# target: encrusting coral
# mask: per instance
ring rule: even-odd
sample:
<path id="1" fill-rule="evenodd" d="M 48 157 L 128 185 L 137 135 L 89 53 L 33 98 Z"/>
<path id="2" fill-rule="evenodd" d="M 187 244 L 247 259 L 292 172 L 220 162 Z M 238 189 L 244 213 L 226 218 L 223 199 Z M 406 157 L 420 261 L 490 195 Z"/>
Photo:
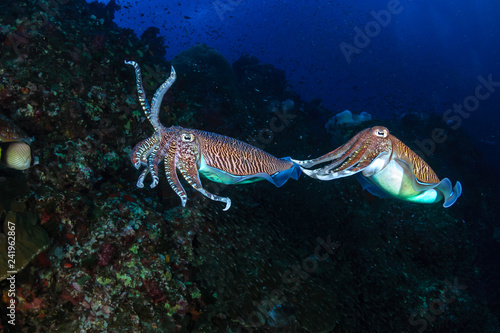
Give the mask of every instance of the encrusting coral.
<path id="1" fill-rule="evenodd" d="M 456 299 L 434 321 L 427 321 L 429 331 L 488 331 L 495 321 L 491 309 L 474 295 L 484 280 L 477 262 L 475 242 L 482 234 L 471 234 L 470 223 L 480 223 L 478 211 L 494 211 L 495 193 L 478 183 L 471 191 L 479 191 L 478 199 L 463 198 L 450 211 L 438 206 L 421 206 L 378 199 L 361 190 L 357 183 L 348 179 L 331 183 L 301 179 L 279 189 L 261 184 L 222 188 L 223 184 L 204 184 L 213 194 L 223 193 L 232 198 L 234 207 L 226 212 L 188 188 L 190 209 L 180 207 L 178 197 L 164 181 L 153 190 L 136 188 L 137 172 L 128 161 L 137 139 L 151 135 L 151 125 L 141 111 L 130 68 L 123 64 L 124 57 L 142 64 L 146 94 L 151 97 L 170 72 L 171 64 L 157 56 L 154 44 L 136 37 L 132 31 L 113 26 L 109 13 L 95 13 L 84 0 L 72 0 L 47 9 L 26 1 L 3 1 L 0 28 L 1 53 L 0 112 L 36 139 L 31 145 L 41 162 L 23 172 L 0 168 L 0 185 L 9 203 L 22 203 L 24 208 L 3 207 L 21 221 L 25 216 L 49 237 L 50 246 L 38 254 L 16 277 L 16 329 L 30 331 L 198 331 L 202 332 L 259 331 L 357 332 L 419 329 L 409 324 L 409 318 L 424 320 L 443 293 Z M 163 124 L 200 128 L 243 140 L 253 138 L 274 156 L 305 156 L 317 150 L 327 152 L 364 128 L 375 125 L 372 121 L 335 132 L 333 137 L 323 129 L 327 119 L 309 103 L 304 102 L 287 84 L 284 72 L 248 56 L 233 64 L 235 87 L 214 88 L 212 66 L 202 54 L 194 57 L 158 112 Z M 456 165 L 448 170 L 452 179 L 472 168 L 482 177 L 491 176 L 491 172 L 470 163 L 479 159 L 466 135 L 460 130 L 450 134 L 439 154 L 429 157 L 429 165 Z M 430 133 L 439 119 L 432 118 L 404 127 L 396 120 L 387 120 L 385 125 L 408 143 L 423 132 Z M 285 125 L 272 110 L 288 99 L 294 101 Z M 270 132 L 274 117 L 278 118 L 279 132 Z M 0 317 L 0 330 L 6 330 L 6 317 Z M 468 289 L 449 288 L 457 278 L 457 286 L 468 285 Z M 329 242 L 336 246 L 328 251 L 321 246 Z M 3 307 L 9 299 L 5 293 L 0 300 Z M 202 78 L 200 82 L 191 81 L 192 76 Z"/>

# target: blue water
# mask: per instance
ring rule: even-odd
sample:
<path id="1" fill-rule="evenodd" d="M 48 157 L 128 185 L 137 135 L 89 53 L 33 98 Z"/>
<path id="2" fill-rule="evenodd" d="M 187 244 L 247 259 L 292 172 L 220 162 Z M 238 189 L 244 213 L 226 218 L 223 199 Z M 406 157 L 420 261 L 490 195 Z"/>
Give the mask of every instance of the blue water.
<path id="1" fill-rule="evenodd" d="M 139 36 L 150 26 L 158 27 L 166 42 L 166 58 L 171 59 L 180 52 L 199 43 L 204 43 L 218 50 L 232 63 L 242 55 L 248 54 L 285 71 L 290 84 L 307 101 L 320 97 L 324 107 L 336 113 L 348 109 L 358 113 L 366 111 L 382 119 L 411 111 L 435 112 L 441 114 L 473 93 L 478 84 L 477 77 L 492 75 L 492 81 L 500 82 L 500 23 L 498 19 L 500 12 L 500 2 L 496 1 L 359 1 L 248 1 L 244 0 L 200 2 L 196 1 L 161 1 L 147 0 L 132 2 L 118 0 L 117 4 L 123 7 L 115 13 L 115 22 L 124 27 L 132 28 Z M 486 145 L 485 150 L 497 149 L 498 131 L 489 125 L 500 120 L 498 113 L 493 111 L 500 101 L 500 92 L 496 91 L 479 105 L 476 111 L 466 118 L 460 115 L 468 132 Z M 359 37 L 359 31 L 365 34 L 365 38 Z M 356 47 L 355 53 L 349 46 Z"/>

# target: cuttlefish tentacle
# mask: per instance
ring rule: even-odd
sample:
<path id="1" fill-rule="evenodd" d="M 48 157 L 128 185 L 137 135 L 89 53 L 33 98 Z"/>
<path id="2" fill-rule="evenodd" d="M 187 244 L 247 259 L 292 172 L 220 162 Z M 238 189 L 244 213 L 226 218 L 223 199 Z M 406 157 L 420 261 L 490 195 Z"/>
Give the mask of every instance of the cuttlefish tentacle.
<path id="1" fill-rule="evenodd" d="M 341 163 L 353 153 L 357 148 L 359 144 L 358 143 L 363 134 L 366 130 L 357 134 L 350 140 L 346 143 L 333 151 L 326 154 L 317 158 L 309 160 L 292 160 L 300 166 L 305 168 L 309 168 L 318 164 L 328 162 L 333 160 L 332 165 L 337 165 Z"/>
<path id="2" fill-rule="evenodd" d="M 176 73 L 173 67 L 171 67 L 171 71 L 170 75 L 164 83 L 158 88 L 153 97 L 152 102 L 151 117 L 150 121 L 151 121 L 156 132 L 156 128 L 163 128 L 163 124 L 162 126 L 159 119 L 159 109 L 161 105 L 162 100 L 165 94 L 175 81 L 176 79 Z"/>
<path id="3" fill-rule="evenodd" d="M 151 108 L 145 94 L 145 91 L 143 87 L 142 76 L 140 68 L 138 64 L 134 61 L 125 61 L 125 65 L 126 64 L 133 66 L 135 71 L 136 77 L 136 86 L 140 103 L 147 117 L 150 121 L 154 128 L 156 133 L 157 128 L 154 123 L 151 119 Z"/>
<path id="4" fill-rule="evenodd" d="M 462 188 L 459 181 L 453 188 L 451 181 L 447 178 L 440 180 L 430 166 L 407 146 L 391 134 L 385 127 L 377 126 L 363 130 L 345 144 L 335 150 L 316 159 L 297 163 L 306 166 L 311 166 L 332 161 L 330 164 L 313 170 L 302 169 L 302 171 L 311 177 L 322 180 L 331 180 L 357 174 L 360 181 L 371 193 L 381 196 L 391 196 L 404 200 L 422 203 L 432 203 L 444 200 L 443 207 L 451 207 L 461 194 Z"/>
<path id="5" fill-rule="evenodd" d="M 153 188 L 159 183 L 159 171 L 158 165 L 163 161 L 167 155 L 168 158 L 168 153 L 171 148 L 172 141 L 176 141 L 172 138 L 168 137 L 167 139 L 162 140 L 160 144 L 154 147 L 151 151 L 148 159 L 148 163 L 153 181 L 150 187 Z"/>
<path id="6" fill-rule="evenodd" d="M 383 155 L 384 157 L 381 161 L 385 162 L 380 165 L 381 168 L 385 167 L 392 156 L 392 144 L 390 140 L 380 140 L 387 137 L 389 131 L 378 129 L 366 129 L 357 134 L 350 140 L 346 143 L 333 151 L 313 160 L 306 161 L 305 165 L 313 166 L 318 164 L 333 161 L 325 167 L 313 170 L 302 169 L 302 171 L 310 177 L 322 180 L 330 180 L 350 176 L 362 171 L 375 159 Z"/>
<path id="7" fill-rule="evenodd" d="M 177 157 L 176 156 L 177 146 L 177 142 L 174 140 L 172 140 L 169 145 L 164 161 L 166 177 L 169 184 L 176 194 L 180 197 L 181 201 L 183 207 L 185 207 L 187 200 L 187 194 L 185 190 L 179 180 L 177 175 L 176 162 Z"/>
<path id="8" fill-rule="evenodd" d="M 163 150 L 164 152 L 164 146 L 169 143 L 163 142 L 161 146 L 159 145 L 155 146 L 151 151 L 149 156 L 148 157 L 148 163 L 149 171 L 153 180 L 150 186 L 152 188 L 156 187 L 159 182 L 159 175 L 158 166 L 161 161 L 164 157 Z"/>
<path id="9" fill-rule="evenodd" d="M 205 196 L 212 200 L 218 201 L 226 203 L 226 207 L 222 210 L 227 211 L 231 205 L 231 200 L 225 197 L 221 197 L 213 194 L 204 189 L 201 183 L 199 176 L 198 162 L 199 162 L 201 156 L 199 139 L 192 133 L 186 132 L 181 134 L 180 139 L 177 157 L 177 162 L 178 168 L 186 181 L 196 190 Z"/>
<path id="10" fill-rule="evenodd" d="M 384 128 L 377 128 L 362 131 L 361 135 L 356 143 L 354 152 L 347 158 L 348 159 L 332 172 L 338 172 L 343 176 L 347 176 L 355 174 L 362 171 L 371 164 L 373 160 L 378 159 L 379 163 L 377 166 L 378 170 L 384 168 L 388 163 L 392 157 L 393 152 L 391 140 L 385 140 L 390 133 Z"/>
<path id="11" fill-rule="evenodd" d="M 137 182 L 137 187 L 143 187 L 145 177 L 150 173 L 152 178 L 151 187 L 155 187 L 159 182 L 158 171 L 158 164 L 164 159 L 165 171 L 170 186 L 181 199 L 183 207 L 187 200 L 187 195 L 178 178 L 177 171 L 181 173 L 187 182 L 195 189 L 210 199 L 226 203 L 225 211 L 231 206 L 230 198 L 220 197 L 208 192 L 203 187 L 199 177 L 200 174 L 213 181 L 226 184 L 240 184 L 249 183 L 261 180 L 267 180 L 280 188 L 289 178 L 298 179 L 301 172 L 300 167 L 287 158 L 279 159 L 249 144 L 218 134 L 174 126 L 166 128 L 159 122 L 159 110 L 162 98 L 175 81 L 176 77 L 175 69 L 171 69 L 170 77 L 159 87 L 154 96 L 150 107 L 147 101 L 142 84 L 141 73 L 138 64 L 130 60 L 124 63 L 134 66 L 136 77 L 136 84 L 141 105 L 148 119 L 154 128 L 155 132 L 151 137 L 142 141 L 132 150 L 131 159 L 133 165 L 138 168 L 142 165 L 146 165 Z"/>
<path id="12" fill-rule="evenodd" d="M 132 151 L 131 154 L 131 161 L 134 166 L 138 169 L 140 168 L 141 164 L 146 165 L 147 161 L 146 157 L 150 154 L 154 146 L 158 144 L 158 141 L 156 137 L 153 136 L 141 141 Z"/>
<path id="13" fill-rule="evenodd" d="M 149 168 L 145 168 L 142 172 L 138 179 L 138 180 L 136 184 L 137 187 L 142 188 L 144 187 L 144 180 L 147 175 L 149 172 Z"/>

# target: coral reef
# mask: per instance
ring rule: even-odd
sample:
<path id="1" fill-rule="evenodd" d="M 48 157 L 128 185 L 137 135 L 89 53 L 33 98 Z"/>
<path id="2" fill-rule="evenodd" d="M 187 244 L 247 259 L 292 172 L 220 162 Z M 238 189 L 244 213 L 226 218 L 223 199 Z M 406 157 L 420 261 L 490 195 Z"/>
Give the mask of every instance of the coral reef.
<path id="1" fill-rule="evenodd" d="M 336 114 L 331 117 L 325 124 L 325 128 L 328 133 L 331 133 L 335 131 L 335 127 L 341 125 L 347 125 L 358 124 L 372 119 L 372 116 L 366 112 L 362 112 L 358 115 L 359 114 L 353 114 L 348 109 L 344 111 Z"/>
<path id="2" fill-rule="evenodd" d="M 36 139 L 31 146 L 41 162 L 26 171 L 0 169 L 0 210 L 17 219 L 28 237 L 20 239 L 20 244 L 36 241 L 26 258 L 34 258 L 15 276 L 16 329 L 20 331 L 65 332 L 75 331 L 252 332 L 292 331 L 297 332 L 357 332 L 418 331 L 424 327 L 429 331 L 493 332 L 498 328 L 493 297 L 483 298 L 484 291 L 494 287 L 484 275 L 477 254 L 495 248 L 489 239 L 495 232 L 486 222 L 495 219 L 498 205 L 495 192 L 478 180 L 482 177 L 497 179 L 492 170 L 480 164 L 481 158 L 463 131 L 452 132 L 426 161 L 451 178 L 463 180 L 464 196 L 450 210 L 376 198 L 365 192 L 354 179 L 315 183 L 306 177 L 279 188 L 263 183 L 238 187 L 210 186 L 210 192 L 234 198 L 231 210 L 225 213 L 192 190 L 188 209 L 181 208 L 177 196 L 164 181 L 155 190 L 135 188 L 137 172 L 129 162 L 130 151 L 137 141 L 150 135 L 150 125 L 137 101 L 133 73 L 122 63 L 126 58 L 142 64 L 146 94 L 151 97 L 159 84 L 167 78 L 171 65 L 161 57 L 161 42 L 153 29 L 138 39 L 130 30 L 120 29 L 111 22 L 113 6 L 99 9 L 80 0 L 52 3 L 42 0 L 35 5 L 29 1 L 2 2 L 0 25 L 0 111 Z M 182 76 L 164 100 L 159 113 L 163 123 L 201 129 L 255 142 L 274 155 L 306 159 L 308 154 L 330 151 L 364 128 L 376 125 L 371 121 L 328 134 L 324 129 L 326 111 L 317 103 L 305 103 L 286 83 L 285 73 L 252 57 L 243 57 L 231 66 L 214 50 L 200 44 L 175 58 Z M 430 115 L 413 121 L 411 128 L 397 119 L 384 121 L 384 125 L 410 146 L 415 139 L 432 131 L 439 119 Z M 0 331 L 10 329 L 4 310 L 10 298 L 4 291 L 1 301 Z M 7 290 L 7 281 L 1 281 L 2 290 Z"/>
<path id="3" fill-rule="evenodd" d="M 8 277 L 7 271 L 15 271 L 19 272 L 27 266 L 34 257 L 44 250 L 48 248 L 50 241 L 46 230 L 37 223 L 37 216 L 31 212 L 27 211 L 26 201 L 21 198 L 27 194 L 27 187 L 23 184 L 24 178 L 19 177 L 13 179 L 5 178 L 0 180 L 0 224 L 2 228 L 0 235 L 0 282 Z M 15 244 L 15 249 L 8 251 L 8 247 Z"/>

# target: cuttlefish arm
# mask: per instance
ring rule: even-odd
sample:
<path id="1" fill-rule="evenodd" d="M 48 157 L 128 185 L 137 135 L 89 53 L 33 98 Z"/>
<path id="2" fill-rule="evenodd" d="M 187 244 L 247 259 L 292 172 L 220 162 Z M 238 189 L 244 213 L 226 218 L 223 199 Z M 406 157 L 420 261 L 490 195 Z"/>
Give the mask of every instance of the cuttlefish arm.
<path id="1" fill-rule="evenodd" d="M 365 188 L 375 195 L 389 197 L 393 197 L 404 200 L 421 203 L 432 203 L 444 200 L 444 207 L 451 207 L 463 191 L 459 181 L 453 188 L 449 179 L 440 180 L 429 165 L 424 161 L 407 146 L 391 134 L 385 127 L 376 126 L 362 131 L 355 136 L 345 144 L 335 150 L 316 159 L 305 161 L 292 160 L 301 166 L 304 173 L 313 178 L 321 180 L 331 180 L 357 174 L 358 178 Z M 322 167 L 312 170 L 304 169 L 303 167 L 309 167 L 330 162 L 330 163 Z"/>
<path id="2" fill-rule="evenodd" d="M 229 209 L 231 205 L 231 200 L 226 197 L 221 197 L 211 193 L 204 189 L 199 177 L 199 164 L 201 156 L 200 141 L 198 137 L 190 130 L 186 129 L 185 131 L 182 131 L 177 139 L 177 145 L 178 147 L 176 151 L 175 162 L 177 168 L 188 183 L 190 185 L 197 191 L 212 200 L 227 203 L 223 210 L 225 211 Z M 185 201 L 183 201 L 183 206 L 185 205 Z"/>
<path id="3" fill-rule="evenodd" d="M 391 142 L 387 140 L 381 140 L 380 137 L 384 135 L 383 131 L 377 134 L 377 129 L 368 128 L 356 134 L 353 138 L 343 145 L 333 151 L 315 159 L 303 161 L 291 159 L 293 162 L 301 166 L 303 172 L 312 178 L 323 180 L 330 180 L 350 176 L 362 171 L 377 159 L 377 169 L 381 169 L 386 166 L 392 155 L 392 151 Z M 327 162 L 331 162 L 324 167 L 312 170 L 304 169 Z"/>

